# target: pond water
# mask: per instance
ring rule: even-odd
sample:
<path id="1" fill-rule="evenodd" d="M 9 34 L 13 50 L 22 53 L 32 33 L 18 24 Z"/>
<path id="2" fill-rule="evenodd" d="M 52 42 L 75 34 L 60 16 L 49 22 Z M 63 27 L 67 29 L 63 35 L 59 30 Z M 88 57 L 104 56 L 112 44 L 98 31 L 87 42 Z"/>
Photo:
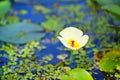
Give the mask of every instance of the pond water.
<path id="1" fill-rule="evenodd" d="M 6 1 L 4 0 L 0 0 L 1 9 L 0 14 L 0 76 L 1 80 L 84 80 L 119 80 L 120 78 L 120 48 L 119 49 L 120 43 L 120 37 L 119 33 L 120 29 L 119 24 L 120 26 L 120 20 L 113 17 L 117 15 L 111 15 L 110 11 L 111 12 L 120 16 L 119 12 L 115 12 L 105 7 L 106 10 L 101 9 L 101 6 L 104 7 L 103 4 L 106 6 L 107 2 L 105 3 L 100 2 L 97 0 L 10 0 Z M 70 41 L 73 36 L 77 36 L 77 41 L 78 39 L 81 41 L 80 46 L 83 45 L 80 49 L 77 49 L 78 43 L 74 41 L 68 42 L 66 43 L 71 45 L 72 47 L 64 45 L 67 44 L 63 42 L 57 36 L 63 37 L 67 33 L 67 38 L 65 40 L 70 37 Z M 72 27 L 79 30 L 83 32 L 83 34 L 78 32 L 78 34 L 74 28 L 70 31 L 70 33 L 66 31 L 62 36 L 60 32 L 63 30 Z M 88 41 L 82 37 L 88 36 L 89 37 Z M 81 73 L 83 68 L 86 72 Z M 120 5 L 115 2 L 114 5 Z M 107 3 L 111 4 L 112 0 L 111 1 Z M 85 76 L 90 76 L 86 79 Z M 80 68 L 81 72 L 78 72 Z M 119 8 L 115 8 L 116 10 Z M 108 13 L 107 10 L 108 9 Z"/>

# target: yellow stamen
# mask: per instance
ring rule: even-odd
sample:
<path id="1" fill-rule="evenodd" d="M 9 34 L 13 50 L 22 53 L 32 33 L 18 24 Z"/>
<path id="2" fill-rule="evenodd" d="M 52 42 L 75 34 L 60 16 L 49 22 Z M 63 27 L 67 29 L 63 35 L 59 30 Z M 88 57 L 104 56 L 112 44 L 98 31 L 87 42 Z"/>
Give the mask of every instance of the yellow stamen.
<path id="1" fill-rule="evenodd" d="M 79 48 L 80 46 L 80 44 L 74 40 L 73 39 L 69 39 L 68 42 L 68 44 L 74 48 Z"/>

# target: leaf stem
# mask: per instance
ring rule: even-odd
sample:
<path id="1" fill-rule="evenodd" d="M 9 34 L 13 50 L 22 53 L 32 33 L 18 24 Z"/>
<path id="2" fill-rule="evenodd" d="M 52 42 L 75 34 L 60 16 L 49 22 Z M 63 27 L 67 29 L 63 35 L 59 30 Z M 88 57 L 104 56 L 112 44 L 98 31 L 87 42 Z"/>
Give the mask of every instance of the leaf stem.
<path id="1" fill-rule="evenodd" d="M 71 50 L 70 53 L 70 55 L 69 62 L 63 60 L 63 61 L 55 65 L 55 69 L 60 66 L 67 66 L 71 64 L 73 60 L 73 52 L 75 51 Z"/>
<path id="2" fill-rule="evenodd" d="M 69 62 L 66 61 L 65 63 L 66 65 L 70 65 L 72 63 L 73 59 L 73 50 L 71 50 L 70 55 Z"/>

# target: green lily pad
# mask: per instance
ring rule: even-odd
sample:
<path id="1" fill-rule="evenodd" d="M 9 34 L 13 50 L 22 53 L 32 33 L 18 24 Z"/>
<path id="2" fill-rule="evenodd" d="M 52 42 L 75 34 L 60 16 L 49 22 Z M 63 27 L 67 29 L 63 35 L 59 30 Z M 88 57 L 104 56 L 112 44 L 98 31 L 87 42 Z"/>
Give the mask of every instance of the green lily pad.
<path id="1" fill-rule="evenodd" d="M 4 14 L 10 10 L 10 8 L 11 4 L 9 0 L 2 0 L 4 1 L 0 1 L 0 15 Z"/>
<path id="2" fill-rule="evenodd" d="M 118 65 L 120 65 L 120 51 L 113 51 L 115 50 L 111 51 L 105 54 L 104 56 L 100 61 L 99 65 L 101 70 L 105 72 L 114 72 L 114 70 L 118 68 Z"/>
<path id="3" fill-rule="evenodd" d="M 93 80 L 92 76 L 85 70 L 80 68 L 74 68 L 76 69 L 72 69 L 72 70 L 68 72 L 68 75 L 64 75 L 60 77 L 63 78 L 60 80 Z"/>
<path id="4" fill-rule="evenodd" d="M 9 24 L 2 27 L 0 27 L 0 41 L 2 41 L 14 43 L 20 43 L 18 44 L 30 42 L 35 40 L 39 40 L 46 34 L 41 32 L 43 29 L 38 25 L 30 23 L 15 23 L 13 24 Z"/>

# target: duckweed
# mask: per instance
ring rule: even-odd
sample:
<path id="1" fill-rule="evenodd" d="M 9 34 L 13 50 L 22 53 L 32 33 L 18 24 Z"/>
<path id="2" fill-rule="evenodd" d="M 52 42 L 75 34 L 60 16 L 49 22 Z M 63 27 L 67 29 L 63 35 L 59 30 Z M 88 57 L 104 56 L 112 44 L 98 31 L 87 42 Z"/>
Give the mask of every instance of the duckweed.
<path id="1" fill-rule="evenodd" d="M 55 10 L 54 12 L 50 9 L 41 5 L 35 5 L 34 8 L 34 12 L 37 13 L 44 13 L 47 20 L 44 22 L 39 24 L 47 31 L 54 32 L 58 36 L 57 31 L 58 32 L 64 27 L 68 26 L 68 25 L 72 26 L 76 26 L 85 32 L 88 32 L 85 34 L 89 34 L 90 38 L 90 39 L 87 45 L 82 49 L 78 52 L 73 52 L 76 53 L 74 56 L 75 61 L 77 68 L 83 68 L 86 70 L 91 71 L 95 68 L 96 68 L 97 63 L 99 63 L 100 70 L 107 75 L 104 76 L 109 76 L 115 77 L 115 80 L 119 79 L 120 78 L 119 73 L 120 68 L 119 61 L 119 55 L 117 54 L 111 56 L 106 54 L 104 56 L 100 61 L 100 62 L 95 63 L 95 61 L 93 57 L 89 58 L 90 54 L 98 52 L 100 50 L 104 50 L 108 49 L 113 50 L 119 50 L 120 48 L 119 47 L 120 45 L 114 41 L 111 41 L 112 37 L 108 35 L 110 34 L 114 34 L 114 33 L 113 29 L 108 28 L 109 23 L 108 21 L 110 16 L 105 14 L 102 16 L 97 13 L 97 11 L 94 13 L 90 11 L 86 12 L 85 12 L 81 10 L 85 7 L 79 5 L 75 5 L 63 6 L 56 4 L 55 3 L 53 10 Z M 21 46 L 14 44 L 9 43 L 5 43 L 0 46 L 0 50 L 5 52 L 8 54 L 0 54 L 0 56 L 7 57 L 9 60 L 9 62 L 0 68 L 0 74 L 1 80 L 29 80 L 27 79 L 34 80 L 52 80 L 61 79 L 61 75 L 64 75 L 65 80 L 69 80 L 68 76 L 69 74 L 68 72 L 72 72 L 70 74 L 73 78 L 75 76 L 73 76 L 76 71 L 75 72 L 73 71 L 77 69 L 71 69 L 69 65 L 65 65 L 63 64 L 59 66 L 55 67 L 58 64 L 54 65 L 48 63 L 53 59 L 53 55 L 46 55 L 39 60 L 37 60 L 38 56 L 35 54 L 36 50 L 41 50 L 46 48 L 46 46 L 40 46 L 40 41 L 33 41 L 33 42 L 22 44 L 22 46 Z M 2 26 L 7 24 L 20 22 L 20 17 L 16 16 L 15 15 L 17 14 L 13 13 L 14 15 L 8 15 L 7 17 L 3 18 L 2 19 L 0 15 L 0 25 L 2 25 Z M 20 15 L 27 15 L 29 11 L 22 9 L 23 10 L 15 11 Z M 25 19 L 21 21 L 24 22 L 30 22 L 33 20 L 29 19 Z M 85 48 L 86 49 L 90 49 L 88 48 L 92 48 L 92 49 L 86 52 Z M 96 40 L 101 41 L 100 44 L 94 40 Z M 61 50 L 67 51 L 69 50 L 66 50 L 62 48 Z M 107 61 L 105 57 L 105 56 L 107 56 Z M 109 78 L 105 78 L 106 80 Z M 88 16 L 87 18 L 85 17 Z"/>

